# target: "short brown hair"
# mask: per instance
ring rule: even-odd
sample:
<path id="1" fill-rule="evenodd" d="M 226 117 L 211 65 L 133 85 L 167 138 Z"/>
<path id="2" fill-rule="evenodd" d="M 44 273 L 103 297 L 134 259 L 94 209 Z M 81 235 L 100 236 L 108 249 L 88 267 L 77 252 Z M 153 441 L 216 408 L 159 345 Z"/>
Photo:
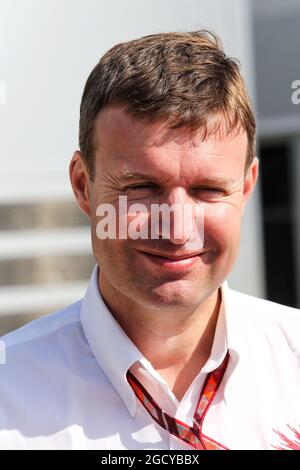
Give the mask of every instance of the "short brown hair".
<path id="1" fill-rule="evenodd" d="M 203 138 L 219 129 L 221 120 L 215 119 L 218 115 L 226 118 L 226 132 L 230 132 L 241 127 L 246 131 L 248 139 L 248 148 L 245 169 L 249 167 L 255 154 L 255 118 L 245 84 L 239 70 L 238 60 L 225 56 L 220 39 L 210 31 L 201 30 L 192 32 L 174 32 L 151 35 L 116 45 L 104 54 L 87 79 L 82 98 L 80 109 L 79 145 L 91 179 L 94 180 L 94 125 L 99 112 L 108 105 L 125 105 L 125 111 L 133 117 L 150 121 L 167 120 L 171 129 L 184 126 L 192 130 L 203 129 Z M 208 124 L 215 120 L 214 126 Z"/>

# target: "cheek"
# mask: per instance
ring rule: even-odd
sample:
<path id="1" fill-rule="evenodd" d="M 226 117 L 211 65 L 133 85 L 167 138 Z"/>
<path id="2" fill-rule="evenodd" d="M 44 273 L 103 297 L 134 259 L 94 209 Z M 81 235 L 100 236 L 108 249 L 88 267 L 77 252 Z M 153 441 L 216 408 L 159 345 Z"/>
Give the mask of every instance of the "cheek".
<path id="1" fill-rule="evenodd" d="M 205 208 L 204 217 L 204 240 L 206 245 L 213 245 L 221 250 L 227 247 L 238 244 L 239 240 L 240 232 L 241 215 L 238 209 L 231 205 L 222 203 L 224 204 L 215 204 Z"/>
<path id="2" fill-rule="evenodd" d="M 96 228 L 94 226 L 92 234 L 92 242 L 93 252 L 96 258 L 100 265 L 101 265 L 110 271 L 116 270 L 117 266 L 119 267 L 123 265 L 130 265 L 130 257 L 131 253 L 130 246 L 130 241 L 116 238 L 116 239 L 109 238 L 103 239 L 99 239 L 96 232 Z"/>

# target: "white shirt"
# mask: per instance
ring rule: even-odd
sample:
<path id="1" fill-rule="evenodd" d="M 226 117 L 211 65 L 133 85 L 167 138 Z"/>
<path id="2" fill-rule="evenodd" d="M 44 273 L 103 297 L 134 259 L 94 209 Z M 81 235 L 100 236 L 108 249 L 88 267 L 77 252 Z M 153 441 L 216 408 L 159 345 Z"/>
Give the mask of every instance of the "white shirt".
<path id="1" fill-rule="evenodd" d="M 231 290 L 225 282 L 221 287 L 222 301 L 211 354 L 206 364 L 195 378 L 179 403 L 166 383 L 128 337 L 109 311 L 101 296 L 98 285 L 98 269 L 95 265 L 85 297 L 60 311 L 43 317 L 1 338 L 6 348 L 6 363 L 0 365 L 0 449 L 159 449 L 194 450 L 190 445 L 170 434 L 155 422 L 137 398 L 126 379 L 128 367 L 132 371 L 166 412 L 190 425 L 206 374 L 220 366 L 228 348 L 230 355 L 229 363 L 219 389 L 206 416 L 202 432 L 230 449 L 271 449 L 283 443 L 276 430 L 295 441 L 294 435 L 288 424 L 300 431 L 300 311 Z"/>

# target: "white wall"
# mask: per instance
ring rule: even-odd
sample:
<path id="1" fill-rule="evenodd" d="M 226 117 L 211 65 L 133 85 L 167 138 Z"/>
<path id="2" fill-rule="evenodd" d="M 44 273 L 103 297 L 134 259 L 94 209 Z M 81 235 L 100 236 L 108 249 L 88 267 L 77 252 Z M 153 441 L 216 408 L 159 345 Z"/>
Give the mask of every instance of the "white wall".
<path id="1" fill-rule="evenodd" d="M 172 30 L 186 30 L 204 27 L 214 30 L 223 40 L 227 53 L 240 58 L 245 76 L 253 95 L 253 77 L 251 15 L 247 0 L 153 0 L 149 1 L 133 0 L 129 1 L 119 0 L 102 1 L 98 0 L 0 0 L 0 79 L 5 83 L 6 93 L 5 103 L 0 105 L 0 148 L 1 170 L 0 202 L 19 199 L 46 198 L 71 194 L 68 178 L 68 162 L 77 144 L 79 106 L 81 95 L 86 78 L 103 53 L 115 43 L 150 33 Z M 253 200 L 245 217 L 245 239 L 242 245 L 240 261 L 231 278 L 233 287 L 258 295 L 263 295 L 260 236 L 257 215 L 257 201 Z"/>
<path id="2" fill-rule="evenodd" d="M 300 4 L 299 0 L 273 0 L 269 2 L 263 2 L 259 0 L 253 0 L 254 22 L 254 29 L 256 48 L 256 90 L 258 99 L 259 127 L 259 133 L 262 138 L 284 137 L 300 133 L 300 106 L 293 103 L 291 97 L 293 92 L 292 83 L 300 78 L 299 61 L 300 53 Z"/>

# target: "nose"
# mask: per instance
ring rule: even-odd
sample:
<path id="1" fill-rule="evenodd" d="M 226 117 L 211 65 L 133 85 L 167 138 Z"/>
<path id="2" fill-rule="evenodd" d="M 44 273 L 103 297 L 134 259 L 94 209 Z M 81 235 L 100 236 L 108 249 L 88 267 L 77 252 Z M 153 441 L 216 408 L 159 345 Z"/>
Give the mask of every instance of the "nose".
<path id="1" fill-rule="evenodd" d="M 195 230 L 194 209 L 195 203 L 186 192 L 184 188 L 176 188 L 167 193 L 164 199 L 160 203 L 159 213 L 154 224 L 155 232 L 162 238 L 169 239 L 173 244 L 180 245 L 187 243 L 193 235 Z"/>

